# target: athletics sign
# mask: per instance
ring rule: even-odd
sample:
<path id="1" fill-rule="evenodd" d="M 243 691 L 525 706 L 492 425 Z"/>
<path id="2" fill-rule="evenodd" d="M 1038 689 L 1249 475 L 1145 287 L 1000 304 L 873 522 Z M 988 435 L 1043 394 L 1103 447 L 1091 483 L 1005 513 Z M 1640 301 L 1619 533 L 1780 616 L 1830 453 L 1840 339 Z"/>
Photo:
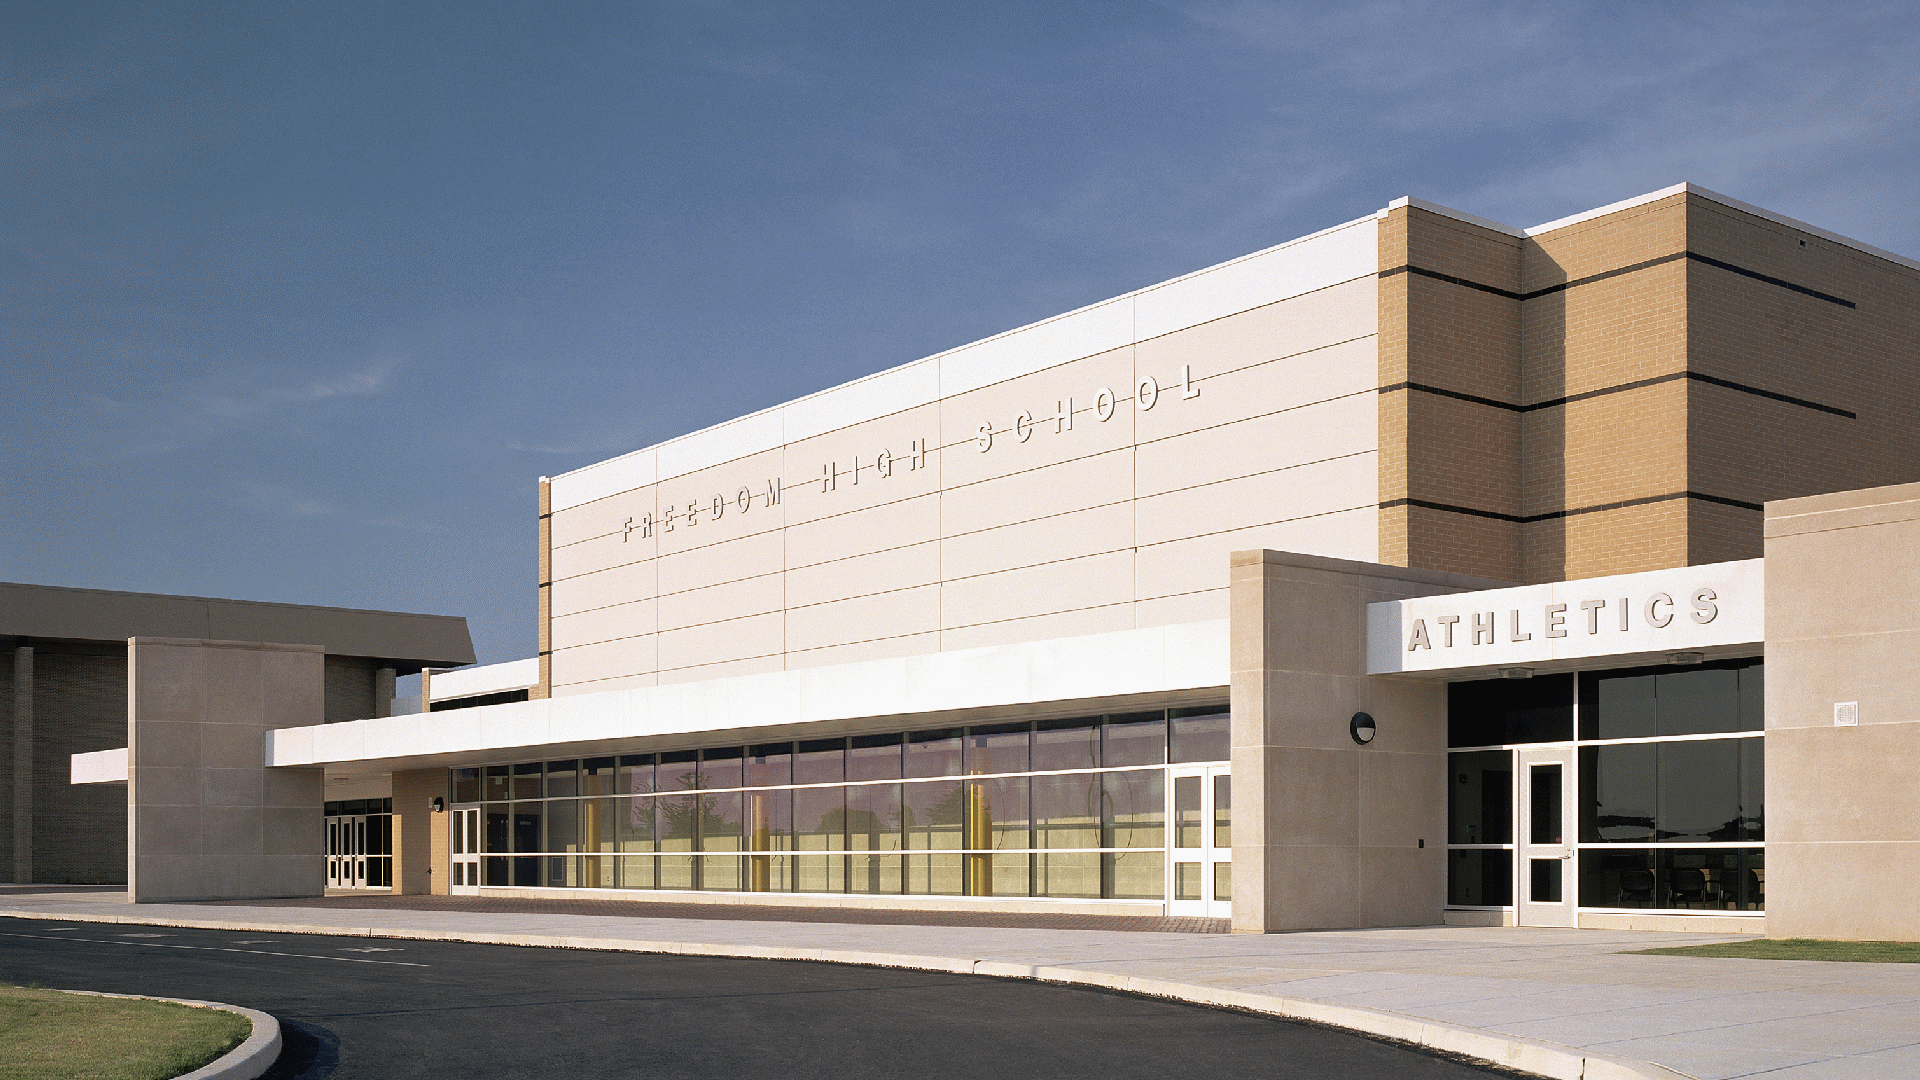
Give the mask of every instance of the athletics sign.
<path id="1" fill-rule="evenodd" d="M 1561 661 L 1626 654 L 1696 651 L 1734 645 L 1763 643 L 1763 560 L 1757 559 L 1503 589 L 1439 595 L 1368 605 L 1368 671 L 1373 674 L 1497 667 L 1524 667 Z"/>

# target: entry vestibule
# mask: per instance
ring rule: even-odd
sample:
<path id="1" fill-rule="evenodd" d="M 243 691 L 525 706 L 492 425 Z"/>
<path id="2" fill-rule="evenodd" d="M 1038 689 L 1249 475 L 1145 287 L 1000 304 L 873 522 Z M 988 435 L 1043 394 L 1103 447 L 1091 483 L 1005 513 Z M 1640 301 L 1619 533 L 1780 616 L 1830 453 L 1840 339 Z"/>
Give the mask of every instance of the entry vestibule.
<path id="1" fill-rule="evenodd" d="M 1448 906 L 1453 910 L 1509 911 L 1518 925 L 1575 926 L 1580 912 L 1656 912 L 1760 915 L 1765 909 L 1763 663 L 1758 657 L 1698 663 L 1458 682 L 1449 685 Z"/>
<path id="2" fill-rule="evenodd" d="M 392 799 L 373 799 L 330 801 L 325 806 L 325 844 L 327 869 L 326 884 L 331 889 L 391 889 L 393 882 L 393 830 Z"/>

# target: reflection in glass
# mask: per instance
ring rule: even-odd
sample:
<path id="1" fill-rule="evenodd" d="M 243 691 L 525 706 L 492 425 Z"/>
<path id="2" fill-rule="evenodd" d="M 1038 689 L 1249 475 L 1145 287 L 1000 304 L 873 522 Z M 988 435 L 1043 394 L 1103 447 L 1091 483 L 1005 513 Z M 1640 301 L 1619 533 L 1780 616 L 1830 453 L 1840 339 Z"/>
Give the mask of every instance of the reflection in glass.
<path id="1" fill-rule="evenodd" d="M 690 852 L 697 849 L 699 805 L 697 796 L 691 793 L 657 796 L 650 800 L 654 806 L 658 850 L 665 852 Z"/>
<path id="2" fill-rule="evenodd" d="M 472 803 L 480 801 L 480 768 L 461 768 L 453 770 L 453 783 L 452 802 L 457 803 Z"/>
<path id="3" fill-rule="evenodd" d="M 1100 797 L 1100 774 L 1091 773 L 1033 776 L 1031 786 L 1032 809 L 1036 848 L 1096 848 L 1101 846 Z"/>
<path id="4" fill-rule="evenodd" d="M 1032 745 L 1032 770 L 1040 772 L 1097 768 L 1099 764 L 1100 734 L 1099 717 L 1044 721 L 1036 725 Z"/>
<path id="5" fill-rule="evenodd" d="M 1454 747 L 1484 746 L 1570 740 L 1573 736 L 1573 674 L 1553 674 L 1524 679 L 1492 679 L 1448 684 L 1448 745 Z"/>
<path id="6" fill-rule="evenodd" d="M 1034 855 L 1034 896 L 1073 898 L 1099 898 L 1102 894 L 1102 871 L 1100 854 L 1095 852 L 1045 852 Z"/>
<path id="7" fill-rule="evenodd" d="M 1180 848 L 1199 848 L 1202 843 L 1202 776 L 1178 776 L 1173 779 L 1174 787 L 1173 811 L 1174 815 L 1174 833 L 1173 846 Z"/>
<path id="8" fill-rule="evenodd" d="M 668 854 L 656 858 L 657 888 L 664 890 L 690 890 L 698 888 L 696 873 L 696 856 L 689 854 Z"/>
<path id="9" fill-rule="evenodd" d="M 547 762 L 544 790 L 546 798 L 559 798 L 570 797 L 580 794 L 578 789 L 579 765 L 577 760 Z"/>
<path id="10" fill-rule="evenodd" d="M 856 736 L 849 740 L 846 752 L 846 780 L 853 781 L 900 779 L 903 774 L 901 762 L 903 737 L 898 734 Z"/>
<path id="11" fill-rule="evenodd" d="M 1165 835 L 1165 771 L 1153 769 L 1101 773 L 1103 789 L 1103 848 L 1161 848 Z"/>
<path id="12" fill-rule="evenodd" d="M 1536 903 L 1560 903 L 1562 896 L 1562 859 L 1530 859 L 1530 901 Z"/>
<path id="13" fill-rule="evenodd" d="M 1582 738 L 1604 740 L 1762 730 L 1764 726 L 1763 664 L 1757 657 L 1674 667 L 1637 668 L 1584 674 L 1581 679 Z"/>
<path id="14" fill-rule="evenodd" d="M 963 826 L 966 815 L 964 788 L 958 780 L 903 785 L 903 820 L 906 848 L 911 849 L 959 849 L 963 842 Z"/>
<path id="15" fill-rule="evenodd" d="M 1174 867 L 1174 900 L 1203 900 L 1201 889 L 1201 864 L 1197 862 L 1175 862 Z"/>
<path id="16" fill-rule="evenodd" d="M 1102 729 L 1102 765 L 1107 768 L 1163 764 L 1167 759 L 1167 731 L 1165 714 L 1160 711 L 1109 716 Z"/>
<path id="17" fill-rule="evenodd" d="M 736 852 L 742 850 L 744 835 L 743 810 L 743 795 L 736 791 L 730 792 L 702 794 L 694 801 L 699 811 L 698 823 L 700 839 L 700 850 L 708 852 Z"/>
<path id="18" fill-rule="evenodd" d="M 700 889 L 707 891 L 741 891 L 744 883 L 744 858 L 737 855 L 705 855 L 700 857 Z"/>
<path id="19" fill-rule="evenodd" d="M 1231 862 L 1219 862 L 1214 864 L 1213 900 L 1218 901 L 1231 901 Z"/>
<path id="20" fill-rule="evenodd" d="M 619 759 L 616 794 L 646 794 L 656 791 L 654 754 L 623 756 Z"/>
<path id="21" fill-rule="evenodd" d="M 785 786 L 792 783 L 792 743 L 778 743 L 749 747 L 745 763 L 745 785 L 751 787 Z"/>
<path id="22" fill-rule="evenodd" d="M 545 804 L 539 802 L 515 803 L 512 810 L 513 833 L 513 850 L 517 853 L 534 853 L 542 850 L 542 811 Z"/>
<path id="23" fill-rule="evenodd" d="M 1176 763 L 1224 761 L 1230 756 L 1230 728 L 1228 711 L 1217 708 L 1171 709 L 1169 761 Z"/>
<path id="24" fill-rule="evenodd" d="M 902 878 L 903 864 L 901 855 L 863 854 L 847 855 L 848 892 L 871 894 L 900 894 L 903 888 Z"/>
<path id="25" fill-rule="evenodd" d="M 696 751 L 678 751 L 659 754 L 655 774 L 656 791 L 673 792 L 691 790 L 698 786 L 698 773 L 699 769 Z"/>
<path id="26" fill-rule="evenodd" d="M 542 766 L 539 762 L 515 764 L 512 768 L 512 799 L 517 800 L 541 799 L 543 793 L 542 774 Z"/>
<path id="27" fill-rule="evenodd" d="M 1122 899 L 1158 900 L 1164 897 L 1165 879 L 1165 856 L 1161 850 L 1144 851 L 1107 852 L 1101 855 L 1104 894 L 1109 898 Z"/>
<path id="28" fill-rule="evenodd" d="M 1230 813 L 1231 805 L 1230 785 L 1231 777 L 1226 775 L 1218 775 L 1213 778 L 1213 847 L 1224 849 L 1231 847 Z"/>
<path id="29" fill-rule="evenodd" d="M 1032 847 L 1029 828 L 1028 777 L 1016 776 L 970 781 L 965 785 L 968 808 L 966 846 L 973 849 L 1024 849 Z"/>
<path id="30" fill-rule="evenodd" d="M 964 772 L 968 775 L 981 775 L 1025 772 L 1029 770 L 1031 733 L 1027 724 L 971 729 L 963 741 Z"/>
<path id="31" fill-rule="evenodd" d="M 1538 845 L 1556 845 L 1562 842 L 1562 770 L 1559 764 L 1530 765 L 1529 781 L 1530 787 L 1530 843 Z"/>
<path id="32" fill-rule="evenodd" d="M 616 843 L 620 851 L 656 851 L 655 799 L 646 797 L 626 797 L 613 800 L 613 815 Z"/>
<path id="33" fill-rule="evenodd" d="M 580 785 L 580 794 L 588 796 L 607 795 L 616 794 L 615 783 L 616 759 L 611 757 L 585 759 L 582 763 Z"/>
<path id="34" fill-rule="evenodd" d="M 700 776 L 699 786 L 707 789 L 736 788 L 743 786 L 743 773 L 744 751 L 743 747 L 731 747 L 711 748 L 701 751 Z"/>
<path id="35" fill-rule="evenodd" d="M 909 778 L 924 777 L 958 776 L 962 773 L 962 742 L 960 729 L 942 730 L 910 733 L 907 737 L 902 775 Z"/>
<path id="36" fill-rule="evenodd" d="M 1511 873 L 1513 858 L 1512 850 L 1452 850 L 1448 852 L 1448 904 L 1458 906 L 1505 906 L 1512 903 Z"/>
<path id="37" fill-rule="evenodd" d="M 845 739 L 836 739 L 803 741 L 799 743 L 792 764 L 793 784 L 841 783 L 847 779 Z"/>
<path id="38" fill-rule="evenodd" d="M 1512 751 L 1499 750 L 1449 754 L 1448 761 L 1451 782 L 1448 786 L 1449 822 L 1448 842 L 1455 844 L 1502 844 L 1511 842 Z"/>
<path id="39" fill-rule="evenodd" d="M 655 869 L 657 860 L 648 856 L 622 856 L 617 861 L 618 880 L 614 882 L 615 887 L 629 889 L 652 889 L 656 887 Z"/>
<path id="40" fill-rule="evenodd" d="M 1765 849 L 1757 848 L 1708 848 L 1583 850 L 1580 854 L 1580 904 L 1588 907 L 1638 909 L 1764 911 Z"/>
<path id="41" fill-rule="evenodd" d="M 573 800 L 549 802 L 545 804 L 545 840 L 542 845 L 531 850 L 551 852 L 575 852 L 580 850 L 579 823 L 579 804 Z"/>
<path id="42" fill-rule="evenodd" d="M 789 790 L 748 792 L 744 797 L 745 850 L 753 851 L 784 851 L 793 847 L 793 793 Z"/>
<path id="43" fill-rule="evenodd" d="M 511 798 L 511 770 L 508 765 L 486 766 L 483 798 L 489 802 L 504 801 Z"/>
<path id="44" fill-rule="evenodd" d="M 904 893 L 916 895 L 962 895 L 962 856 L 957 853 L 922 854 L 904 855 Z"/>
<path id="45" fill-rule="evenodd" d="M 837 787 L 801 788 L 793 790 L 793 818 L 796 830 L 795 848 L 804 851 L 837 851 L 845 848 L 846 793 L 852 789 Z"/>
<path id="46" fill-rule="evenodd" d="M 845 816 L 849 848 L 853 850 L 892 851 L 901 849 L 901 784 L 867 784 L 847 788 Z M 895 868 L 892 879 L 897 883 L 899 873 Z"/>
<path id="47" fill-rule="evenodd" d="M 818 893 L 845 893 L 846 856 L 842 855 L 795 855 L 793 859 L 794 867 L 793 874 L 795 891 Z"/>
<path id="48" fill-rule="evenodd" d="M 1582 841 L 1589 843 L 1714 842 L 1764 840 L 1764 740 L 1757 738 L 1581 747 L 1579 754 L 1582 782 Z"/>

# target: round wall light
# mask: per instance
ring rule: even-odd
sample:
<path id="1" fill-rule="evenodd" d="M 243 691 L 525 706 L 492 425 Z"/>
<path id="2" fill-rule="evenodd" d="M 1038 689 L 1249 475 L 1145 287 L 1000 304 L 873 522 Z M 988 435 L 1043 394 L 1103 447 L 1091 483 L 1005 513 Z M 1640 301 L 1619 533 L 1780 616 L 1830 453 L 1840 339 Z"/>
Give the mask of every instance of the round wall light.
<path id="1" fill-rule="evenodd" d="M 1376 724 L 1374 719 L 1368 712 L 1357 712 L 1352 717 L 1350 723 L 1350 735 L 1357 744 L 1366 745 L 1374 740 L 1376 733 Z"/>

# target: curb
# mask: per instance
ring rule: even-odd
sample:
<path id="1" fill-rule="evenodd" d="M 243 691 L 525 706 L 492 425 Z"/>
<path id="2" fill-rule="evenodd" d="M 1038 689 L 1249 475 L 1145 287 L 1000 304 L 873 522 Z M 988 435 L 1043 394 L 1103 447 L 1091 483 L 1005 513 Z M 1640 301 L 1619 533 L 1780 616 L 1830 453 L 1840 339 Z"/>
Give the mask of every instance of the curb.
<path id="1" fill-rule="evenodd" d="M 238 1046 L 198 1069 L 177 1076 L 173 1080 L 255 1080 L 269 1069 L 279 1057 L 282 1047 L 282 1034 L 278 1021 L 267 1013 L 218 1002 L 64 989 L 63 993 L 113 998 L 160 1001 L 231 1012 L 246 1017 L 252 1024 L 251 1034 Z"/>
<path id="2" fill-rule="evenodd" d="M 1323 1024 L 1473 1058 L 1554 1080 L 1693 1080 L 1697 1078 L 1657 1064 L 1386 1011 L 1159 979 L 980 959 L 860 951 L 582 937 L 299 924 L 238 920 L 211 920 L 0 910 L 0 917 L 186 928 L 468 943 L 675 955 L 824 962 L 1025 979 L 1062 985 L 1086 986 Z M 209 1074 L 202 1070 L 176 1080 L 252 1080 L 256 1073 Z M 279 1040 L 277 1023 L 273 1024 L 276 1054 Z"/>

